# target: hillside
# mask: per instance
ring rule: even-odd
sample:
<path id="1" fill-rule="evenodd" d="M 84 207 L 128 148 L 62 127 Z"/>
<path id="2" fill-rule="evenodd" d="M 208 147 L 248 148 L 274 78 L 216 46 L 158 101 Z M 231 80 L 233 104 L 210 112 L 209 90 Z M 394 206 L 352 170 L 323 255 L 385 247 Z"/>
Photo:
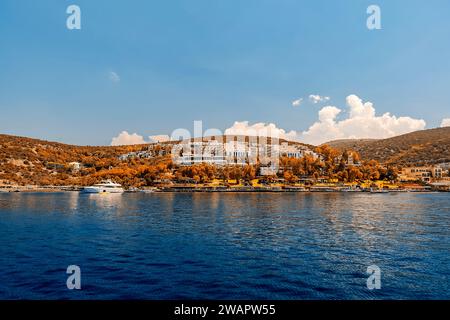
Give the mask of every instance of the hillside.
<path id="1" fill-rule="evenodd" d="M 248 168 L 241 167 L 219 168 L 206 164 L 194 165 L 190 167 L 175 165 L 170 158 L 173 145 L 180 142 L 126 146 L 77 146 L 28 138 L 0 134 L 0 185 L 90 185 L 105 179 L 112 179 L 126 186 L 150 186 L 161 181 L 183 181 L 187 180 L 206 181 L 218 177 L 224 179 L 232 174 L 238 179 L 244 176 L 255 177 L 256 167 Z M 362 178 L 367 179 L 392 176 L 389 170 L 378 165 L 378 163 L 401 165 L 450 162 L 450 128 L 441 128 L 412 133 L 388 139 L 378 140 L 347 140 L 333 141 L 328 144 L 333 148 L 311 146 L 279 139 L 279 143 L 287 143 L 291 145 L 300 145 L 307 149 L 314 150 L 322 157 L 320 161 L 307 156 L 300 159 L 293 159 L 282 161 L 287 179 L 295 180 L 300 178 L 325 176 L 346 181 Z M 257 141 L 262 144 L 273 143 L 272 139 L 238 136 L 205 137 L 204 140 L 241 141 Z M 364 160 L 358 168 L 344 165 L 350 150 L 355 151 L 352 158 Z M 119 159 L 119 156 L 132 153 L 127 157 Z M 199 138 L 191 139 L 198 142 Z"/>
<path id="2" fill-rule="evenodd" d="M 53 142 L 29 138 L 0 134 L 0 185 L 4 183 L 16 183 L 21 185 L 34 184 L 50 185 L 54 184 L 71 185 L 89 184 L 102 178 L 98 173 L 109 168 L 120 168 L 121 166 L 118 156 L 125 153 L 147 149 L 149 145 L 120 146 L 116 147 L 104 146 L 76 146 Z M 75 172 L 71 166 L 72 162 L 78 162 L 83 164 L 83 169 Z"/>
<path id="3" fill-rule="evenodd" d="M 105 178 L 113 178 L 123 184 L 135 186 L 170 175 L 172 164 L 170 156 L 172 145 L 180 142 L 167 142 L 159 144 L 151 144 L 127 146 L 77 146 L 29 138 L 0 134 L 0 184 L 37 185 L 89 185 Z M 241 136 L 227 135 L 227 136 L 207 137 L 203 140 L 242 141 L 265 141 L 270 143 L 271 139 L 260 139 Z M 119 160 L 120 155 L 141 151 L 150 152 L 151 157 L 140 157 L 124 161 Z M 290 142 L 280 139 L 279 143 L 300 144 L 295 142 Z M 80 163 L 80 168 L 76 167 L 73 163 Z M 199 141 L 198 137 L 190 141 Z M 309 148 L 314 146 L 302 145 Z"/>
<path id="4" fill-rule="evenodd" d="M 414 132 L 386 139 L 358 139 L 338 140 L 325 143 L 334 148 L 341 150 L 353 150 L 359 153 L 362 159 L 366 160 L 373 159 L 382 163 L 400 165 L 417 165 L 432 164 L 450 162 L 450 127 L 445 127 Z"/>

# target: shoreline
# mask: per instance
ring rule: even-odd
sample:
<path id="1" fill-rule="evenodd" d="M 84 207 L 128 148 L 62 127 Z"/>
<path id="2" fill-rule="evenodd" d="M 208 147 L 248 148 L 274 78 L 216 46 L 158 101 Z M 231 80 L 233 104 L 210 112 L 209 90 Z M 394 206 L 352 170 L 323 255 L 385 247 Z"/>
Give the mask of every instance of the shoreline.
<path id="1" fill-rule="evenodd" d="M 124 193 L 180 193 L 369 193 L 376 194 L 399 193 L 443 193 L 450 192 L 449 190 L 419 189 L 405 189 L 375 190 L 371 191 L 370 189 L 350 189 L 335 187 L 319 188 L 283 187 L 285 188 L 275 187 L 271 188 L 251 187 L 160 187 L 162 188 L 152 189 L 126 190 Z M 0 194 L 13 193 L 51 193 L 74 192 L 83 193 L 81 187 L 53 187 L 14 187 L 6 189 L 0 188 Z"/>

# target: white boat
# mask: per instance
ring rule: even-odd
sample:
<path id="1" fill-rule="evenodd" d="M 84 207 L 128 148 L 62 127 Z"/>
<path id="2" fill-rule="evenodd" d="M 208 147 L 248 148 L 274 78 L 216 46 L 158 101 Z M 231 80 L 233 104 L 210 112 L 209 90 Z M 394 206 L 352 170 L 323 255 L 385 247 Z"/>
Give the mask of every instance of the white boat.
<path id="1" fill-rule="evenodd" d="M 389 193 L 389 190 L 383 189 L 377 189 L 371 188 L 370 191 L 372 193 Z"/>
<path id="2" fill-rule="evenodd" d="M 140 190 L 140 192 L 145 193 L 153 193 L 157 191 L 159 189 L 152 187 L 148 188 L 147 188 Z"/>
<path id="3" fill-rule="evenodd" d="M 131 187 L 124 192 L 132 193 L 135 193 L 140 192 L 140 189 L 133 187 Z"/>
<path id="4" fill-rule="evenodd" d="M 106 180 L 108 181 L 102 181 L 101 183 L 93 185 L 93 186 L 84 187 L 82 191 L 84 193 L 122 193 L 125 191 L 124 190 L 120 184 L 115 183 L 110 180 Z"/>
<path id="5" fill-rule="evenodd" d="M 354 188 L 350 187 L 346 187 L 344 188 L 343 188 L 339 191 L 346 192 L 361 192 L 361 190 L 359 189 Z"/>

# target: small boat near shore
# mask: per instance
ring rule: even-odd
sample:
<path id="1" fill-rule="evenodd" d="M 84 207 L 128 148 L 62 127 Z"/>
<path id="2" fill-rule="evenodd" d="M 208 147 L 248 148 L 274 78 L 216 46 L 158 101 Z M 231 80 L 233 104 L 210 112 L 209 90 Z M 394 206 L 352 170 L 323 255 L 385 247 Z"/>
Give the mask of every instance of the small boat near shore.
<path id="1" fill-rule="evenodd" d="M 114 183 L 114 182 L 110 180 L 105 180 L 107 181 L 102 181 L 101 183 L 90 186 L 85 187 L 82 189 L 82 193 L 122 193 L 125 191 L 124 190 L 120 184 Z"/>
<path id="2" fill-rule="evenodd" d="M 346 187 L 341 189 L 338 191 L 345 192 L 362 192 L 362 190 L 358 188 Z"/>
<path id="3" fill-rule="evenodd" d="M 140 190 L 141 193 L 153 193 L 159 191 L 158 188 L 150 187 L 152 188 L 145 188 Z"/>
<path id="4" fill-rule="evenodd" d="M 389 193 L 389 190 L 381 189 L 377 189 L 371 188 L 370 191 L 370 193 L 383 193 L 381 194 Z"/>

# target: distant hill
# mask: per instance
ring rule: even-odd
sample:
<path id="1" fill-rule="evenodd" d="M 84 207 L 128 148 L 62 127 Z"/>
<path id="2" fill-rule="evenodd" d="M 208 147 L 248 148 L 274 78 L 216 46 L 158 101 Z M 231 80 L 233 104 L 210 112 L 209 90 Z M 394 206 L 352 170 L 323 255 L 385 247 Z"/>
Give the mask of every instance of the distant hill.
<path id="1" fill-rule="evenodd" d="M 366 160 L 373 159 L 382 163 L 386 163 L 400 165 L 417 165 L 432 164 L 450 162 L 450 127 L 445 127 L 414 132 L 386 139 L 357 139 L 337 140 L 324 143 L 334 148 L 341 150 L 351 150 L 359 152 L 362 159 Z"/>

